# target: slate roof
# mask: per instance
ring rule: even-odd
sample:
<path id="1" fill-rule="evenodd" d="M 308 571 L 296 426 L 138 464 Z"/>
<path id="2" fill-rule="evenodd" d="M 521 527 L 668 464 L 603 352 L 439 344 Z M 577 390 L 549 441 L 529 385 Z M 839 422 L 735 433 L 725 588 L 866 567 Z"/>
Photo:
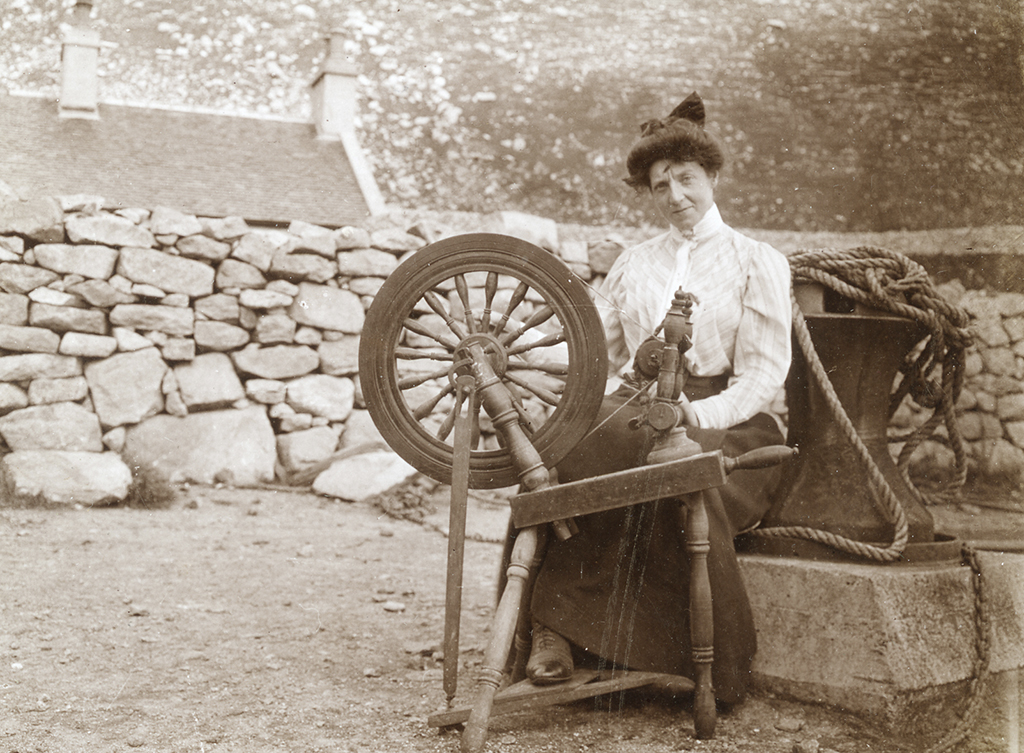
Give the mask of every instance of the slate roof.
<path id="1" fill-rule="evenodd" d="M 39 97 L 0 93 L 0 178 L 24 198 L 51 195 L 78 194 L 98 195 L 117 206 L 150 208 L 162 205 L 202 216 L 240 216 L 251 222 L 288 222 L 295 219 L 330 226 L 360 223 L 370 213 L 341 142 L 317 139 L 312 123 L 137 106 L 99 103 L 100 120 L 60 119 L 56 101 Z"/>

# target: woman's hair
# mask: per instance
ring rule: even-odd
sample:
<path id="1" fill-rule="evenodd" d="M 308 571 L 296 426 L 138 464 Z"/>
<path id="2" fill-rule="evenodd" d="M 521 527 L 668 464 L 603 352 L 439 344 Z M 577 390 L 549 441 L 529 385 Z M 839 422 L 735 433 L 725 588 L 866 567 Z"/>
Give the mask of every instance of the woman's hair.
<path id="1" fill-rule="evenodd" d="M 666 159 L 682 162 L 697 162 L 708 174 L 719 172 L 724 164 L 724 153 L 717 139 L 704 130 L 704 108 L 700 99 L 694 92 L 664 120 L 649 120 L 641 126 L 642 136 L 632 147 L 626 161 L 628 176 L 624 181 L 638 191 L 650 188 L 649 172 L 652 165 L 659 160 Z"/>

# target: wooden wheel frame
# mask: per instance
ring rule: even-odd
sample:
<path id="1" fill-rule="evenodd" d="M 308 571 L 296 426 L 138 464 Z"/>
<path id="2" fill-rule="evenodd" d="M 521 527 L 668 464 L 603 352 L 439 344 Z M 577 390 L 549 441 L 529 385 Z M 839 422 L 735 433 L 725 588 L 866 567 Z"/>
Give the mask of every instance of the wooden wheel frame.
<path id="1" fill-rule="evenodd" d="M 451 483 L 453 456 L 453 422 L 458 411 L 456 379 L 469 372 L 468 346 L 482 346 L 494 371 L 511 396 L 523 428 L 547 467 L 553 467 L 587 434 L 601 404 L 607 373 L 607 353 L 602 323 L 585 284 L 555 256 L 521 239 L 496 234 L 476 233 L 447 238 L 425 247 L 406 259 L 385 281 L 367 312 L 359 347 L 360 383 L 366 407 L 383 438 L 396 453 L 422 473 L 443 483 Z M 474 409 L 474 445 L 471 453 L 469 483 L 472 488 L 501 488 L 519 481 L 517 462 L 498 435 L 487 439 L 488 419 Z"/>

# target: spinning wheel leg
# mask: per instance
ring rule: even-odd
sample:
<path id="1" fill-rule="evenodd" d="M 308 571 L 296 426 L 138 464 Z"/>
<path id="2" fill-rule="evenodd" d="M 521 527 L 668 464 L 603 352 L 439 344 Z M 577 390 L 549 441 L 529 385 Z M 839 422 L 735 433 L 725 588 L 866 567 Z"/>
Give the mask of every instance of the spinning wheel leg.
<path id="1" fill-rule="evenodd" d="M 711 673 L 714 654 L 713 645 L 713 629 L 712 596 L 707 561 L 710 546 L 708 517 L 703 494 L 698 492 L 689 496 L 681 509 L 686 535 L 686 549 L 690 557 L 690 600 L 692 657 L 695 669 L 695 685 L 693 709 L 696 738 L 707 739 L 714 737 L 716 721 L 715 699 Z"/>

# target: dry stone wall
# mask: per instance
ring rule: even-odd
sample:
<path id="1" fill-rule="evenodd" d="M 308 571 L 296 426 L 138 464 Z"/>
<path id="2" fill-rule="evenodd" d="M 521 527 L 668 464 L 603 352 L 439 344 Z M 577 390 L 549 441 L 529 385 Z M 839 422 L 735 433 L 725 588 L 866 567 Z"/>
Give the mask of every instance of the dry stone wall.
<path id="1" fill-rule="evenodd" d="M 349 449 L 379 445 L 380 439 L 359 399 L 357 354 L 365 309 L 403 256 L 454 230 L 443 223 L 397 216 L 369 221 L 366 226 L 331 229 L 294 221 L 285 229 L 253 227 L 240 218 L 198 218 L 169 208 L 110 210 L 97 197 L 71 196 L 0 203 L 0 470 L 7 503 L 40 498 L 59 504 L 100 504 L 123 499 L 139 469 L 154 469 L 170 481 L 247 485 L 289 481 Z M 959 406 L 975 472 L 1019 484 L 1024 463 L 1024 296 L 965 290 L 953 284 L 946 291 L 975 315 L 978 344 L 968 356 L 968 386 Z M 522 236 L 557 253 L 583 279 L 598 282 L 626 242 L 611 232 L 587 241 L 559 237 L 559 227 L 549 220 L 507 211 L 481 220 L 480 228 Z M 338 460 L 313 486 L 322 493 L 345 498 L 371 493 L 362 480 L 377 476 L 387 486 L 412 470 L 385 452 Z M 938 441 L 923 447 L 917 465 L 930 473 L 949 465 L 948 450 Z M 897 416 L 904 426 L 916 419 L 909 409 Z"/>

